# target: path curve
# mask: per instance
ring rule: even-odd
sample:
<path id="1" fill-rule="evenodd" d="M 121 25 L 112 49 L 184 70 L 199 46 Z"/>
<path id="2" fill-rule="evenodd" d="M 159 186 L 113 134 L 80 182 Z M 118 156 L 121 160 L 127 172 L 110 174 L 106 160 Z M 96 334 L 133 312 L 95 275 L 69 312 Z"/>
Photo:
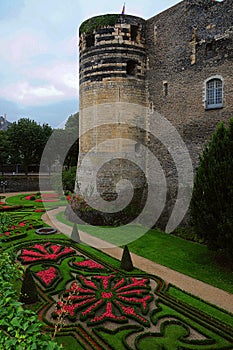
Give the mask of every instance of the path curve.
<path id="1" fill-rule="evenodd" d="M 156 275 L 162 278 L 166 283 L 170 283 L 189 293 L 202 299 L 203 300 L 219 307 L 233 313 L 233 294 L 224 291 L 220 289 L 173 270 L 144 258 L 133 253 L 131 253 L 132 260 L 135 267 L 150 274 Z M 80 238 L 82 242 L 95 247 L 107 254 L 119 260 L 121 260 L 123 249 L 115 246 L 109 243 L 104 242 L 105 248 L 103 248 L 103 242 L 99 239 L 79 230 Z M 50 226 L 55 227 L 61 232 L 70 237 L 72 231 L 72 227 L 60 222 L 56 219 L 56 215 L 64 210 L 64 207 L 60 207 L 49 211 L 49 217 L 46 212 L 42 217 L 43 221 Z"/>

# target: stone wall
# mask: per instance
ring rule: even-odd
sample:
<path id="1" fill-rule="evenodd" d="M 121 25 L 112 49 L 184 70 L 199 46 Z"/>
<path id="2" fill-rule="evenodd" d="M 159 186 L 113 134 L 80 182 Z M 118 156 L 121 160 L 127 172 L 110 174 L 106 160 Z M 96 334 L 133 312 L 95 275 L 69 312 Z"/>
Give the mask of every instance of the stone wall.
<path id="1" fill-rule="evenodd" d="M 198 157 L 203 148 L 203 144 L 209 139 L 218 122 L 222 120 L 226 122 L 233 116 L 233 74 L 233 29 L 232 22 L 233 12 L 231 0 L 219 2 L 211 0 L 195 1 L 187 0 L 181 2 L 160 14 L 148 20 L 146 30 L 147 53 L 149 60 L 148 80 L 149 92 L 149 100 L 153 105 L 154 109 L 167 118 L 178 130 L 189 148 L 194 166 L 198 165 Z M 209 110 L 205 109 L 205 82 L 209 77 L 220 76 L 223 81 L 223 108 Z M 164 92 L 165 84 L 168 91 Z"/>
<path id="2" fill-rule="evenodd" d="M 5 192 L 17 192 L 36 191 L 36 192 L 40 191 L 39 180 L 39 176 L 37 175 L 32 175 L 28 176 L 22 175 L 4 175 L 4 180 L 6 180 L 7 184 L 5 188 Z M 43 185 L 43 190 L 52 190 L 50 183 L 50 178 L 48 175 L 44 175 L 40 177 L 40 181 Z M 0 191 L 3 192 L 3 188 L 1 187 L 0 186 Z"/>

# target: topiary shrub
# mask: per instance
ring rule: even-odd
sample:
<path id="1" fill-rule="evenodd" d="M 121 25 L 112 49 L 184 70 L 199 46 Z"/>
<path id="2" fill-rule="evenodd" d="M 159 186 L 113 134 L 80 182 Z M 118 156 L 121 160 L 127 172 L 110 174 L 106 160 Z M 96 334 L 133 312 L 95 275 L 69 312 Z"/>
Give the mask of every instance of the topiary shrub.
<path id="1" fill-rule="evenodd" d="M 34 303 L 38 301 L 38 295 L 35 282 L 29 267 L 25 271 L 21 289 L 20 300 L 22 302 L 26 304 L 30 304 Z"/>
<path id="2" fill-rule="evenodd" d="M 127 244 L 124 248 L 122 257 L 120 267 L 122 269 L 129 272 L 133 270 L 134 269 L 130 254 Z"/>
<path id="3" fill-rule="evenodd" d="M 206 241 L 209 248 L 218 252 L 223 253 L 228 261 L 232 261 L 233 255 L 233 175 L 233 120 L 231 118 L 228 129 L 222 122 L 218 125 L 217 129 L 208 145 L 206 146 L 200 159 L 200 164 L 195 178 L 194 187 L 191 203 L 191 217 L 197 234 Z"/>
<path id="4" fill-rule="evenodd" d="M 77 226 L 77 224 L 74 224 L 73 227 L 70 239 L 73 241 L 77 243 L 81 243 L 81 242 Z"/>

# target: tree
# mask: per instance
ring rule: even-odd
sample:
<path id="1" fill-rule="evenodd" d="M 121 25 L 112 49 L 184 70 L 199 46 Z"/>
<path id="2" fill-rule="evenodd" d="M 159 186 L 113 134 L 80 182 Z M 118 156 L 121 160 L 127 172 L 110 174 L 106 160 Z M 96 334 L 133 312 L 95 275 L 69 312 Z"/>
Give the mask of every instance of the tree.
<path id="1" fill-rule="evenodd" d="M 129 272 L 133 270 L 134 269 L 130 254 L 127 244 L 124 248 L 121 262 L 120 268 L 124 270 Z"/>
<path id="2" fill-rule="evenodd" d="M 76 113 L 76 114 L 69 116 L 69 117 L 65 125 L 65 129 L 66 137 L 70 138 L 71 135 L 74 136 L 76 135 L 77 139 L 76 140 L 70 149 L 66 157 L 64 166 L 65 165 L 68 169 L 73 166 L 77 166 L 78 157 L 79 145 L 79 139 L 78 141 L 79 133 L 79 113 Z"/>
<path id="3" fill-rule="evenodd" d="M 0 163 L 2 175 L 4 172 L 4 163 L 5 165 L 8 161 L 9 157 L 9 142 L 8 137 L 6 131 L 0 130 Z"/>
<path id="4" fill-rule="evenodd" d="M 194 188 L 191 203 L 191 215 L 195 229 L 198 235 L 206 241 L 209 248 L 213 250 L 223 252 L 229 261 L 233 259 L 233 175 L 233 120 L 231 118 L 228 129 L 222 122 L 218 125 L 217 129 L 208 145 L 206 146 L 200 159 L 200 164 L 198 168 L 194 183 Z"/>
<path id="5" fill-rule="evenodd" d="M 33 163 L 39 165 L 43 150 L 52 132 L 52 128 L 47 124 L 39 125 L 35 121 L 25 118 L 21 118 L 18 122 L 14 122 L 6 131 L 8 137 L 10 148 L 10 154 L 12 162 L 16 162 L 14 161 L 20 159 L 23 165 L 25 170 L 25 174 L 29 173 L 28 172 L 28 166 Z"/>

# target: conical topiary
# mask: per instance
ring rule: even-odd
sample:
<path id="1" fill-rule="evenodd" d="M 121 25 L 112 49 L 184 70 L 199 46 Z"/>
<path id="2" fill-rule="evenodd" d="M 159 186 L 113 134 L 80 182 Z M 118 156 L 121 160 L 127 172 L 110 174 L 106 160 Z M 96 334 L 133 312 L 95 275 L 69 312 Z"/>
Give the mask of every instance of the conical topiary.
<path id="1" fill-rule="evenodd" d="M 81 243 L 81 242 L 77 226 L 77 224 L 74 224 L 70 239 L 77 243 Z"/>
<path id="2" fill-rule="evenodd" d="M 20 300 L 22 302 L 26 304 L 30 304 L 34 303 L 38 301 L 38 295 L 35 282 L 33 278 L 32 274 L 29 268 L 28 267 L 25 271 L 21 289 Z"/>
<path id="3" fill-rule="evenodd" d="M 127 244 L 124 248 L 122 257 L 121 262 L 120 268 L 124 270 L 129 272 L 133 270 L 134 269 L 130 254 Z"/>

